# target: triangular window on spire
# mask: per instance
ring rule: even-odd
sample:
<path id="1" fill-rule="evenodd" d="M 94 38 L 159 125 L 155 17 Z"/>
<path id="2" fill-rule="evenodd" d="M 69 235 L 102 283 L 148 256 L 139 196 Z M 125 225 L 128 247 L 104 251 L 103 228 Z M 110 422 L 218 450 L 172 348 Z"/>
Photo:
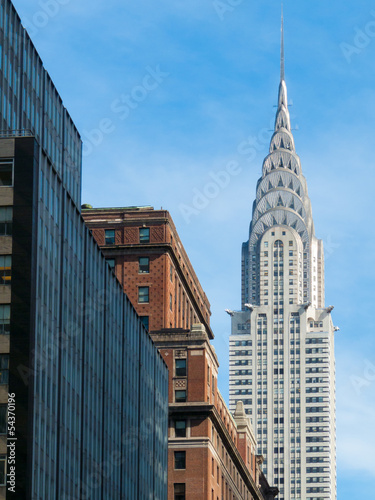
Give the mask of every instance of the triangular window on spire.
<path id="1" fill-rule="evenodd" d="M 273 189 L 273 187 L 270 181 L 269 182 L 268 188 L 269 190 Z"/>
<path id="2" fill-rule="evenodd" d="M 278 225 L 278 224 L 274 216 L 272 218 L 272 225 Z"/>
<path id="3" fill-rule="evenodd" d="M 281 195 L 279 195 L 278 199 L 277 206 L 284 206 L 283 201 L 281 197 Z M 279 184 L 280 186 L 280 183 Z"/>
<path id="4" fill-rule="evenodd" d="M 271 159 L 271 170 L 275 170 L 275 166 L 273 161 Z"/>
<path id="5" fill-rule="evenodd" d="M 297 229 L 297 221 L 295 221 L 292 225 L 291 223 L 291 227 L 294 229 Z"/>
<path id="6" fill-rule="evenodd" d="M 284 225 L 288 225 L 287 222 L 287 217 L 286 214 L 282 223 Z"/>
<path id="7" fill-rule="evenodd" d="M 292 167 L 291 160 L 290 160 L 287 168 L 291 170 L 292 170 Z"/>
<path id="8" fill-rule="evenodd" d="M 281 176 L 278 184 L 278 187 L 284 187 L 284 185 Z"/>
<path id="9" fill-rule="evenodd" d="M 280 140 L 280 148 L 284 148 L 284 141 L 282 137 Z"/>
<path id="10" fill-rule="evenodd" d="M 293 209 L 294 211 L 295 207 L 294 200 L 293 198 L 289 206 L 289 208 Z"/>
<path id="11" fill-rule="evenodd" d="M 303 212 L 301 207 L 298 211 L 298 213 L 302 218 Z"/>
<path id="12" fill-rule="evenodd" d="M 279 166 L 280 168 L 284 168 L 284 165 L 283 160 L 281 155 L 280 157 L 280 161 Z"/>
<path id="13" fill-rule="evenodd" d="M 293 181 L 291 180 L 288 187 L 289 189 L 293 190 Z"/>
<path id="14" fill-rule="evenodd" d="M 261 199 L 265 194 L 266 193 L 262 190 L 264 189 L 261 189 L 260 195 Z"/>
<path id="15" fill-rule="evenodd" d="M 300 187 L 298 187 L 296 191 L 296 193 L 299 197 L 300 195 Z"/>
<path id="16" fill-rule="evenodd" d="M 270 210 L 272 208 L 267 199 L 266 201 L 266 210 Z"/>

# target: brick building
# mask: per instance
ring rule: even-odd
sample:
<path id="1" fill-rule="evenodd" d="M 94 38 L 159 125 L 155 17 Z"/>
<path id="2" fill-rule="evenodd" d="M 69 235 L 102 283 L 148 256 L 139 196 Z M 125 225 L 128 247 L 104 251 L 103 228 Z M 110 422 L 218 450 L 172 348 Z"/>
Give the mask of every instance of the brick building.
<path id="1" fill-rule="evenodd" d="M 155 210 L 151 207 L 105 208 L 93 208 L 89 205 L 83 205 L 82 214 L 86 223 L 110 264 L 114 268 L 116 276 L 123 285 L 129 298 L 149 331 L 171 328 L 190 328 L 192 324 L 199 323 L 204 324 L 212 340 L 213 336 L 210 326 L 210 304 L 200 284 L 179 237 L 169 212 L 164 210 Z"/>
<path id="2" fill-rule="evenodd" d="M 138 313 L 148 325 L 153 340 L 169 369 L 168 500 L 271 500 L 277 495 L 278 489 L 270 487 L 261 470 L 262 457 L 256 455 L 257 445 L 250 421 L 245 413 L 243 403 L 239 402 L 232 417 L 217 387 L 218 359 L 211 343 L 214 335 L 209 326 L 210 306 L 183 247 L 169 213 L 163 210 L 155 211 L 151 207 L 111 208 L 94 209 L 84 204 L 82 211 L 83 218 L 123 286 Z"/>
<path id="3" fill-rule="evenodd" d="M 260 468 L 262 457 L 256 455 L 257 444 L 249 419 L 245 413 L 243 403 L 239 402 L 233 417 L 229 411 L 217 387 L 218 359 L 203 324 L 198 324 L 187 330 L 178 329 L 153 332 L 152 338 L 169 368 L 169 405 L 168 500 L 255 500 L 272 499 L 276 496 L 278 489 L 270 488 Z"/>

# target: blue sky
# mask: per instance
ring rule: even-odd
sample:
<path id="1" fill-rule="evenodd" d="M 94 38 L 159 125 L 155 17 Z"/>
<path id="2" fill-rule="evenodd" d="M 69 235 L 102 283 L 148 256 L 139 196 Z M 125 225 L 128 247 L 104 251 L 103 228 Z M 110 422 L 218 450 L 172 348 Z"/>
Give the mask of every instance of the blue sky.
<path id="1" fill-rule="evenodd" d="M 269 143 L 273 123 L 279 77 L 279 45 L 280 3 L 275 1 L 219 0 L 141 0 L 134 2 L 119 0 L 13 0 L 15 5 L 84 140 L 83 202 L 98 206 L 152 205 L 170 210 L 185 247 L 212 306 L 212 323 L 220 364 L 220 389 L 228 397 L 228 336 L 231 324 L 223 309 L 240 307 L 240 244 L 247 239 L 256 184 Z M 324 240 L 326 251 L 326 305 L 335 304 L 334 321 L 340 328 L 336 338 L 338 499 L 371 498 L 375 481 L 374 434 L 375 411 L 374 266 L 375 245 L 373 211 L 375 180 L 374 140 L 375 116 L 375 6 L 368 0 L 301 2 L 290 0 L 284 4 L 285 23 L 286 74 L 296 146 L 309 187 L 317 236 Z"/>

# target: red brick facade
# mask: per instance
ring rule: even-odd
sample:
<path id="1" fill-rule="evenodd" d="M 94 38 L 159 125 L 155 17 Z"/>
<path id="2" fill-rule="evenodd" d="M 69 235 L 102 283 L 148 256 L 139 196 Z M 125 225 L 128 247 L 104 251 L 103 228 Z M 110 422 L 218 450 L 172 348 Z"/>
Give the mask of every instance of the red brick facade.
<path id="1" fill-rule="evenodd" d="M 197 278 L 178 235 L 170 214 L 165 210 L 156 211 L 149 207 L 137 208 L 82 209 L 82 215 L 86 224 L 90 228 L 95 239 L 108 259 L 114 259 L 115 273 L 139 315 L 148 319 L 148 330 L 152 331 L 167 328 L 190 328 L 193 323 L 204 323 L 212 338 L 210 326 L 210 304 Z M 140 258 L 149 259 L 149 267 L 147 272 L 140 272 Z M 139 296 L 140 287 L 146 288 L 148 292 L 147 302 Z M 109 242 L 105 235 L 113 231 L 113 239 Z M 140 236 L 143 230 L 149 231 L 149 238 Z"/>

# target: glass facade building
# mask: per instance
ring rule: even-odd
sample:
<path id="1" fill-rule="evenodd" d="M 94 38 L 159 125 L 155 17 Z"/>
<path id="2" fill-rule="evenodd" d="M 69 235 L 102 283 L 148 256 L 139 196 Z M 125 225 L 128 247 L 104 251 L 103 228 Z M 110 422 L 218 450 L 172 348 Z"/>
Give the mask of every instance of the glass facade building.
<path id="1" fill-rule="evenodd" d="M 35 499 L 165 499 L 167 495 L 167 477 L 168 372 L 165 364 L 82 219 L 80 211 L 81 175 L 81 139 L 11 2 L 0 0 L 0 7 L 0 274 L 0 360 L 1 364 L 0 409 L 7 405 L 7 393 L 14 393 L 16 401 L 16 464 L 15 493 L 9 492 L 5 474 L 10 468 L 6 444 L 6 412 L 1 411 L 0 434 L 0 498 Z"/>

